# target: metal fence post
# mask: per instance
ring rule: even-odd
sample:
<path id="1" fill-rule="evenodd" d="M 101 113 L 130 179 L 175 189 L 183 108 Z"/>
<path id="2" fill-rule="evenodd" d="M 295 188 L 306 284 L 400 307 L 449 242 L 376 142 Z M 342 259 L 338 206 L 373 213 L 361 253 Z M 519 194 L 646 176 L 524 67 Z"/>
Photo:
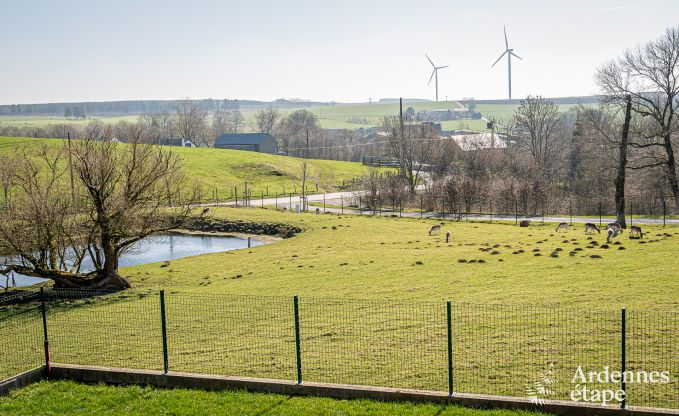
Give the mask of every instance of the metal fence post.
<path id="1" fill-rule="evenodd" d="M 630 228 L 633 224 L 633 203 L 634 202 L 630 201 Z"/>
<path id="2" fill-rule="evenodd" d="M 300 332 L 299 319 L 299 299 L 297 295 L 294 295 L 293 301 L 294 307 L 294 314 L 295 336 L 296 354 L 297 376 L 297 384 L 302 384 L 302 373 L 301 350 Z"/>
<path id="3" fill-rule="evenodd" d="M 601 201 L 598 202 L 599 220 L 599 226 L 602 227 L 602 208 Z"/>
<path id="4" fill-rule="evenodd" d="M 624 306 L 621 311 L 621 371 L 624 376 L 626 369 L 626 309 Z M 621 388 L 624 393 L 623 400 L 621 403 L 621 409 L 626 409 L 627 397 L 626 384 L 623 376 L 621 383 Z"/>
<path id="5" fill-rule="evenodd" d="M 165 375 L 169 372 L 169 361 L 168 352 L 167 337 L 166 320 L 165 299 L 164 290 L 160 290 L 160 301 L 161 323 L 162 338 L 163 358 L 163 369 Z"/>
<path id="6" fill-rule="evenodd" d="M 46 303 L 46 298 L 45 294 L 44 287 L 40 287 L 40 291 L 41 311 L 43 328 L 44 344 L 45 366 L 46 372 L 49 377 L 51 370 L 51 359 L 50 354 L 48 333 L 47 326 Z"/>
<path id="7" fill-rule="evenodd" d="M 664 199 L 663 199 L 662 203 L 663 211 L 663 228 L 665 228 L 666 224 L 666 203 Z"/>
<path id="8" fill-rule="evenodd" d="M 451 301 L 447 301 L 447 341 L 448 375 L 448 379 L 449 395 L 453 396 L 453 360 L 452 337 L 452 305 Z"/>

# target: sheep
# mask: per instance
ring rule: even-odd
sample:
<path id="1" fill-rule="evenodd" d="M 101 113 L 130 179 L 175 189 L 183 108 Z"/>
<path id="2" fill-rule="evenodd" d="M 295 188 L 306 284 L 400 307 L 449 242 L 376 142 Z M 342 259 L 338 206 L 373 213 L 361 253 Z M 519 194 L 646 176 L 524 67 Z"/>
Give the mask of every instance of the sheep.
<path id="1" fill-rule="evenodd" d="M 566 232 L 569 230 L 569 224 L 565 222 L 562 222 L 557 226 L 556 231 L 557 232 L 561 231 Z"/>
<path id="2" fill-rule="evenodd" d="M 446 239 L 446 243 L 449 243 L 452 236 L 452 233 L 450 231 L 446 231 L 446 235 L 445 233 Z"/>
<path id="3" fill-rule="evenodd" d="M 585 234 L 591 234 L 595 231 L 599 233 L 601 232 L 599 228 L 593 223 L 586 223 L 585 226 Z"/>
<path id="4" fill-rule="evenodd" d="M 631 237 L 635 234 L 639 236 L 641 238 L 643 238 L 643 234 L 642 230 L 640 226 L 631 226 L 630 229 L 630 237 Z"/>
<path id="5" fill-rule="evenodd" d="M 207 207 L 203 209 L 201 213 L 201 217 L 205 216 L 210 212 L 210 208 L 208 207 Z"/>
<path id="6" fill-rule="evenodd" d="M 429 234 L 430 236 L 441 231 L 442 226 L 439 224 L 432 226 L 429 232 Z"/>

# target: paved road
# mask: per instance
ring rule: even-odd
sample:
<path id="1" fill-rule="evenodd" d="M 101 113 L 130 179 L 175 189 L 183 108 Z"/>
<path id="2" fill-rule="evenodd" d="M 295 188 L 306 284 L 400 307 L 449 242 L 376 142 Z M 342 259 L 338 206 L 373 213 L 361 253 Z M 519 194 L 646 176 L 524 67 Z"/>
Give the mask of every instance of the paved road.
<path id="1" fill-rule="evenodd" d="M 330 206 L 341 206 L 343 200 L 345 209 L 326 207 L 325 212 L 361 215 L 374 215 L 373 210 L 360 210 L 348 207 L 355 197 L 364 192 L 354 192 L 348 191 L 322 194 L 307 195 L 308 201 L 312 203 L 322 203 L 325 196 L 325 203 Z M 280 209 L 285 208 L 293 210 L 302 205 L 300 196 L 256 199 L 250 200 L 250 206 L 254 207 L 265 206 L 276 206 Z M 422 214 L 418 212 L 403 212 L 384 210 L 374 214 L 385 216 L 397 215 L 410 218 L 421 218 L 457 219 L 457 215 L 442 215 L 437 212 L 426 212 Z M 663 225 L 663 218 L 633 218 L 633 224 L 648 224 Z M 570 222 L 571 218 L 567 216 L 545 216 L 543 221 L 551 223 Z M 491 215 L 465 215 L 461 220 L 490 221 Z M 578 223 L 590 222 L 598 224 L 599 218 L 583 217 L 573 217 L 571 222 Z M 492 215 L 492 221 L 515 221 L 515 215 Z M 520 220 L 528 219 L 534 222 L 542 222 L 543 218 L 539 216 L 519 216 Z M 679 225 L 679 219 L 666 219 L 666 224 Z M 602 224 L 613 222 L 615 217 L 602 217 Z M 220 203 L 219 206 L 235 206 L 235 202 Z M 314 211 L 318 206 L 310 205 L 309 210 Z M 320 212 L 325 211 L 320 206 Z M 215 204 L 206 204 L 212 206 Z"/>

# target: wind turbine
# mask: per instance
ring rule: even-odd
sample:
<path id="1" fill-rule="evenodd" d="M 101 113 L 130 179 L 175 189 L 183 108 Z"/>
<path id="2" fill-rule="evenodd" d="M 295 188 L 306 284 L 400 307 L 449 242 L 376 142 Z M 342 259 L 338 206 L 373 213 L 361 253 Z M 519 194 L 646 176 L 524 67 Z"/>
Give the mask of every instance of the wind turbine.
<path id="1" fill-rule="evenodd" d="M 438 70 L 441 69 L 449 67 L 447 66 L 449 65 L 443 66 L 441 66 L 437 67 L 429 57 L 425 53 L 425 55 L 427 59 L 431 64 L 433 68 L 433 71 L 430 78 L 428 85 L 430 85 L 432 78 L 435 78 L 436 98 L 436 101 L 438 101 Z"/>
<path id="2" fill-rule="evenodd" d="M 511 78 L 511 57 L 513 56 L 521 60 L 523 59 L 516 54 L 515 54 L 513 49 L 509 48 L 506 31 L 506 27 L 503 26 L 504 32 L 505 42 L 506 48 L 504 52 L 500 56 L 491 67 L 493 67 L 507 54 L 508 68 L 508 78 L 509 96 L 510 101 L 512 97 Z"/>

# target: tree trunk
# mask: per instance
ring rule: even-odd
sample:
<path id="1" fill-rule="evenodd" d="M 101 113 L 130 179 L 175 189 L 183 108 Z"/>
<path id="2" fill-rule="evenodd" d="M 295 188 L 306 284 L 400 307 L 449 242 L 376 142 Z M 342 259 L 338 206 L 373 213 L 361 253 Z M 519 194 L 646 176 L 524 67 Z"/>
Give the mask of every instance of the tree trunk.
<path id="1" fill-rule="evenodd" d="M 103 271 L 86 274 L 72 273 L 55 270 L 38 270 L 27 267 L 16 265 L 10 265 L 3 272 L 11 270 L 17 273 L 24 275 L 52 280 L 55 288 L 90 289 L 98 289 L 117 290 L 130 288 L 131 286 L 129 282 L 115 271 L 111 274 L 108 274 Z"/>
<path id="2" fill-rule="evenodd" d="M 617 175 L 615 182 L 615 197 L 616 219 L 621 228 L 626 229 L 625 202 L 625 184 L 626 176 L 627 154 L 629 135 L 629 131 L 631 119 L 631 95 L 626 95 L 626 108 L 624 121 L 619 149 L 619 161 Z"/>
<path id="3" fill-rule="evenodd" d="M 667 133 L 664 138 L 664 145 L 667 155 L 667 162 L 668 178 L 673 197 L 676 205 L 679 209 L 679 183 L 677 179 L 675 160 L 671 138 L 671 134 Z"/>

